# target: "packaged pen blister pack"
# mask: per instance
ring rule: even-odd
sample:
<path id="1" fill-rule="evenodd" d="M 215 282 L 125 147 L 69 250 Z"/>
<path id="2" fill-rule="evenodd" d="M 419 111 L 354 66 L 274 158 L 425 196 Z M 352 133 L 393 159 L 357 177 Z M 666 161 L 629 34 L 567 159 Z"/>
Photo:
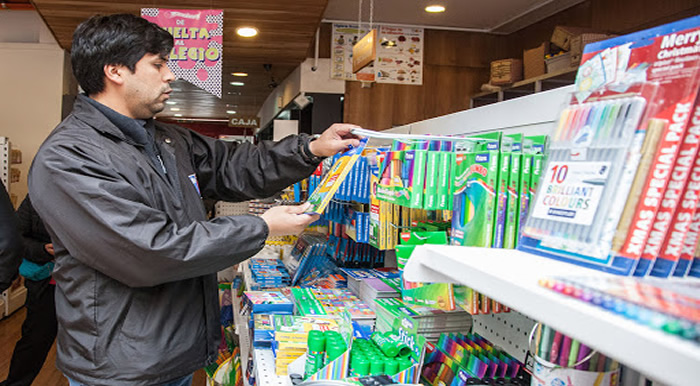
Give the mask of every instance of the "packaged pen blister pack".
<path id="1" fill-rule="evenodd" d="M 577 76 L 574 93 L 561 113 L 552 138 L 548 162 L 542 173 L 541 185 L 522 233 L 519 249 L 581 265 L 623 275 L 647 275 L 658 255 L 649 243 L 663 243 L 677 206 L 665 194 L 680 196 L 686 185 L 688 173 L 671 185 L 673 173 L 683 141 L 687 133 L 700 82 L 700 49 L 696 42 L 700 28 L 700 16 L 586 46 Z M 666 276 L 676 268 L 674 262 L 665 266 Z"/>

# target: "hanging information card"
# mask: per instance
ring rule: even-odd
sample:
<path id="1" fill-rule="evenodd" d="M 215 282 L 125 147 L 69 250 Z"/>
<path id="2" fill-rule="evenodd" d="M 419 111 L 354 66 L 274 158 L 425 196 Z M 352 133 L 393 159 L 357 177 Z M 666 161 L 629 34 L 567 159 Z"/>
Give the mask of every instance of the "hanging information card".
<path id="1" fill-rule="evenodd" d="M 376 48 L 376 58 L 374 62 L 357 73 L 353 73 L 352 47 L 368 32 L 367 28 L 358 28 L 357 24 L 333 24 L 333 30 L 331 42 L 331 78 L 346 80 L 375 81 L 379 83 L 384 83 L 414 85 L 422 85 L 423 79 L 423 49 L 424 33 L 422 28 L 377 25 Z"/>
<path id="2" fill-rule="evenodd" d="M 222 88 L 221 82 L 223 43 L 223 10 L 210 10 L 144 8 L 140 11 L 142 17 L 161 26 L 174 36 L 174 46 L 169 57 L 168 66 L 178 79 L 182 79 L 197 86 L 206 91 L 221 98 Z"/>

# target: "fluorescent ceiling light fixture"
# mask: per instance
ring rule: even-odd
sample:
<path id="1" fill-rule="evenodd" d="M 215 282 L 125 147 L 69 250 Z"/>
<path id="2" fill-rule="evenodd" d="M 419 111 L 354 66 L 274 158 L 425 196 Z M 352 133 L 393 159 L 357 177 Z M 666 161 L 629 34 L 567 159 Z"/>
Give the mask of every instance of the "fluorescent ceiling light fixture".
<path id="1" fill-rule="evenodd" d="M 245 83 L 241 82 L 230 82 L 230 85 L 235 86 L 244 86 Z"/>
<path id="2" fill-rule="evenodd" d="M 257 35 L 258 34 L 258 30 L 256 28 L 252 27 L 240 27 L 236 29 L 236 33 L 240 36 L 243 37 L 253 37 Z"/>
<path id="3" fill-rule="evenodd" d="M 180 108 L 174 107 L 170 108 L 171 111 L 180 111 Z"/>
<path id="4" fill-rule="evenodd" d="M 227 110 L 226 113 L 229 114 L 236 114 L 236 111 L 232 110 Z"/>
<path id="5" fill-rule="evenodd" d="M 440 5 L 430 5 L 425 8 L 425 11 L 431 13 L 438 13 L 443 12 L 445 11 L 445 7 Z"/>
<path id="6" fill-rule="evenodd" d="M 178 103 L 176 101 L 172 101 L 168 100 L 169 101 L 164 102 L 169 105 L 174 105 Z"/>
<path id="7" fill-rule="evenodd" d="M 182 117 L 182 114 L 178 113 L 174 114 L 175 117 Z"/>
<path id="8" fill-rule="evenodd" d="M 237 77 L 247 77 L 248 75 L 248 73 L 242 72 L 234 72 L 230 74 Z"/>

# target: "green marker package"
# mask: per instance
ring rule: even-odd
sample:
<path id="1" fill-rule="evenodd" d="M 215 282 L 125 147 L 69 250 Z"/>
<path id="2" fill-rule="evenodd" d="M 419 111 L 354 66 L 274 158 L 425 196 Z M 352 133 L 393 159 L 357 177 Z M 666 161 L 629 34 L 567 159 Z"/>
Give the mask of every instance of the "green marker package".
<path id="1" fill-rule="evenodd" d="M 546 154 L 547 136 L 542 134 L 541 136 L 529 136 L 524 138 L 529 141 L 533 141 L 529 151 L 533 153 L 531 169 L 531 177 L 529 193 L 529 201 L 534 203 L 536 192 L 538 188 L 544 166 Z"/>
<path id="2" fill-rule="evenodd" d="M 524 137 L 521 161 L 520 185 L 520 190 L 519 217 L 517 226 L 515 232 L 515 244 L 518 244 L 520 236 L 520 228 L 525 224 L 529 210 L 530 202 L 530 189 L 532 173 L 533 154 L 532 153 L 532 141 Z"/>
<path id="3" fill-rule="evenodd" d="M 453 201 L 452 198 L 452 191 L 453 169 L 454 160 L 453 145 L 452 141 L 442 141 L 442 148 L 438 156 L 438 169 L 437 206 L 437 210 L 452 210 Z"/>
<path id="4" fill-rule="evenodd" d="M 497 199 L 494 226 L 492 248 L 502 248 L 504 242 L 505 226 L 507 211 L 508 187 L 512 146 L 513 140 L 509 137 L 503 135 L 499 149 L 499 168 L 496 187 Z"/>
<path id="5" fill-rule="evenodd" d="M 424 204 L 423 208 L 427 210 L 434 210 L 438 209 L 438 192 L 439 170 L 439 162 L 441 141 L 430 141 L 429 149 L 426 156 L 425 181 L 425 191 Z"/>
<path id="6" fill-rule="evenodd" d="M 503 248 L 514 249 L 517 244 L 517 234 L 520 211 L 520 174 L 522 155 L 522 148 L 523 134 L 514 134 L 512 135 L 507 135 L 512 141 L 512 145 L 511 149 L 507 193 L 508 193 L 507 202 L 503 243 Z"/>
<path id="7" fill-rule="evenodd" d="M 454 172 L 455 178 L 454 182 L 455 186 L 452 225 L 452 245 L 490 247 L 492 242 L 497 200 L 496 189 L 499 170 L 499 147 L 501 133 L 490 133 L 488 137 L 485 135 L 475 139 L 477 143 L 472 147 L 474 151 L 458 152 L 455 156 Z"/>

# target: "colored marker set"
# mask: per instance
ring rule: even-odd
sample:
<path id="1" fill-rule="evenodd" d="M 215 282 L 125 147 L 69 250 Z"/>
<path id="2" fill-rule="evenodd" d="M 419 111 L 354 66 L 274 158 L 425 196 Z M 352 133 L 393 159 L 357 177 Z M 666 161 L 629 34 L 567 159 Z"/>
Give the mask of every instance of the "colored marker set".
<path id="1" fill-rule="evenodd" d="M 567 296 L 575 298 L 590 304 L 607 310 L 646 326 L 686 339 L 695 341 L 700 343 L 700 299 L 699 295 L 700 284 L 691 282 L 667 281 L 619 277 L 569 277 L 565 278 L 549 278 L 540 280 L 540 285 Z"/>
<path id="2" fill-rule="evenodd" d="M 488 341 L 477 334 L 442 334 L 438 342 L 432 351 L 427 353 L 423 369 L 422 376 L 430 385 L 439 385 L 460 386 L 474 383 L 474 378 L 481 380 L 487 378 L 491 379 L 500 378 L 505 380 L 516 378 L 522 368 L 522 364 L 511 356 L 495 347 Z"/>
<path id="3" fill-rule="evenodd" d="M 695 214 L 700 194 L 700 163 L 697 158 L 700 135 L 700 109 L 696 99 L 700 88 L 700 57 L 692 50 L 674 46 L 692 44 L 684 36 L 696 36 L 700 29 L 699 16 L 628 35 L 586 45 L 569 106 L 563 110 L 553 136 L 551 151 L 540 189 L 525 227 L 519 249 L 592 268 L 623 275 L 668 277 L 672 276 L 700 275 L 692 270 L 697 241 L 698 218 Z"/>
<path id="4" fill-rule="evenodd" d="M 328 238 L 326 253 L 331 257 L 338 267 L 361 268 L 365 268 L 384 267 L 384 262 L 385 252 L 379 250 L 368 244 L 356 242 L 345 235 L 341 233 L 331 233 Z M 336 228 L 332 227 L 331 232 L 341 232 Z"/>
<path id="5" fill-rule="evenodd" d="M 370 215 L 367 209 L 367 205 L 355 203 L 347 203 L 339 201 L 331 201 L 321 219 L 333 222 L 335 227 L 342 227 L 342 229 L 335 232 L 336 234 L 343 233 L 358 243 L 369 243 L 370 235 Z"/>

